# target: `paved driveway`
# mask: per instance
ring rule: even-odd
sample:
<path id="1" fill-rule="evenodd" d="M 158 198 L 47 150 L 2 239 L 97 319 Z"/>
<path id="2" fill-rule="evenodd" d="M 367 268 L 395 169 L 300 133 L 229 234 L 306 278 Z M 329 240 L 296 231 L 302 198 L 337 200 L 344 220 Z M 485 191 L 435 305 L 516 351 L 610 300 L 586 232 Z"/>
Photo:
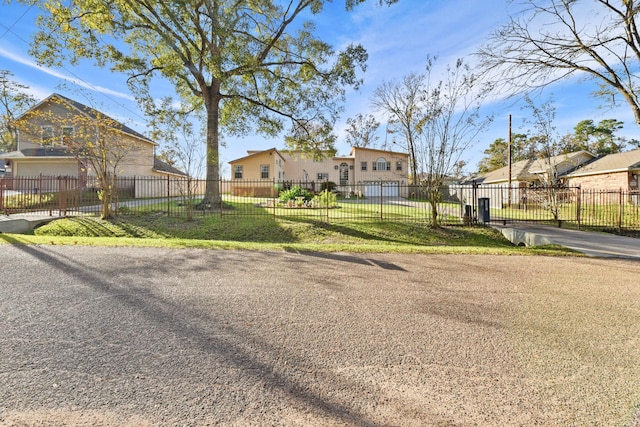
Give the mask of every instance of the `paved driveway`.
<path id="1" fill-rule="evenodd" d="M 604 233 L 573 230 L 545 225 L 520 223 L 505 226 L 497 225 L 492 226 L 499 230 L 516 230 L 519 232 L 536 236 L 532 240 L 539 238 L 543 238 L 537 243 L 551 243 L 561 245 L 593 257 L 622 258 L 640 260 L 640 239 Z M 520 238 L 528 236 L 519 235 Z M 513 237 L 513 234 L 506 233 Z"/>
<path id="2" fill-rule="evenodd" d="M 637 285 L 640 263 L 619 260 L 532 257 L 314 254 L 57 246 L 0 246 L 0 425 L 232 425 L 476 426 L 543 425 L 628 425 L 640 404 L 640 290 Z"/>

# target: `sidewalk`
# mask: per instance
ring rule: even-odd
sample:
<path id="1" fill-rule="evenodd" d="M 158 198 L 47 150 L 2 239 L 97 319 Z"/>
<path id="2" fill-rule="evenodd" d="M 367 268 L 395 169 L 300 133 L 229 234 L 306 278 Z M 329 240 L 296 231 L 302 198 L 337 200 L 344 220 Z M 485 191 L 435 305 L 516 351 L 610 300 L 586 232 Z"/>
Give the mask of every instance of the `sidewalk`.
<path id="1" fill-rule="evenodd" d="M 534 224 L 515 224 L 511 225 L 490 225 L 494 228 L 499 230 L 510 240 L 515 244 L 522 244 L 528 246 L 532 246 L 548 244 L 557 244 L 583 253 L 595 257 L 614 257 L 640 260 L 640 239 L 604 233 L 580 231 L 550 226 Z"/>

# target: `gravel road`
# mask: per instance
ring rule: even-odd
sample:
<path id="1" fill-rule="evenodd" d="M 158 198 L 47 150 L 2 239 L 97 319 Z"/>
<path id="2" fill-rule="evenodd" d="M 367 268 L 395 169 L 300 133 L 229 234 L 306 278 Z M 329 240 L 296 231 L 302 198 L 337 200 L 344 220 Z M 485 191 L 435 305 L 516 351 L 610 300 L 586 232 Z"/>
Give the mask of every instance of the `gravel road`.
<path id="1" fill-rule="evenodd" d="M 630 425 L 640 402 L 640 285 L 629 279 L 640 277 L 640 263 L 618 260 L 530 257 L 316 254 L 62 246 L 16 246 L 0 245 L 0 426 L 116 425 L 333 426 L 388 426 Z"/>

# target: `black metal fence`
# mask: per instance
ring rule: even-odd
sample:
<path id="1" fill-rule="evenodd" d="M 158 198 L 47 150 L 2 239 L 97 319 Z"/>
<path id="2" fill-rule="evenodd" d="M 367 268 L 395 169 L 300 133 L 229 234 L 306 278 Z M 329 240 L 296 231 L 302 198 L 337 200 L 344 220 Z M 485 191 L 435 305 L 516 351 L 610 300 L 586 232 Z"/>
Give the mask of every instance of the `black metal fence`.
<path id="1" fill-rule="evenodd" d="M 119 216 L 150 213 L 174 216 L 232 215 L 237 216 L 276 216 L 286 218 L 301 218 L 326 222 L 372 220 L 433 223 L 434 211 L 424 187 L 390 182 L 367 182 L 340 186 L 330 182 L 302 182 L 263 180 L 225 180 L 209 181 L 177 177 L 118 177 L 113 180 L 113 212 Z M 451 184 L 442 186 L 436 208 L 438 224 L 451 225 L 482 223 L 509 223 L 527 221 L 595 228 L 640 230 L 640 194 L 636 191 L 587 190 L 577 187 L 541 188 Z M 39 176 L 31 178 L 0 178 L 0 213 L 8 214 L 31 212 L 47 212 L 53 215 L 69 215 L 99 213 L 101 208 L 101 185 L 93 178 Z M 204 200 L 205 193 L 220 196 Z"/>

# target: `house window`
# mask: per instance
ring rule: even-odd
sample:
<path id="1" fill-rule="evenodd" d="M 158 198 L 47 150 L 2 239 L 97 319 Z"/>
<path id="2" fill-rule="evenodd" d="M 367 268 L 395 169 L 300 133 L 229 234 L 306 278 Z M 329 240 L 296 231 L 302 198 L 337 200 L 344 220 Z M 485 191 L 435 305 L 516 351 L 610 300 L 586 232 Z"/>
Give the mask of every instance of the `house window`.
<path id="1" fill-rule="evenodd" d="M 367 163 L 368 162 L 365 161 L 361 162 L 361 171 L 367 171 Z"/>
<path id="2" fill-rule="evenodd" d="M 42 126 L 41 131 L 42 138 L 41 141 L 43 145 L 51 145 L 53 141 L 53 137 L 54 135 L 52 126 Z"/>
<path id="3" fill-rule="evenodd" d="M 74 127 L 70 126 L 66 127 L 62 127 L 62 142 L 65 146 L 66 145 L 72 142 L 72 140 L 74 133 Z"/>
<path id="4" fill-rule="evenodd" d="M 329 177 L 329 174 L 327 173 L 318 173 L 317 176 L 317 180 L 320 181 L 327 181 Z"/>
<path id="5" fill-rule="evenodd" d="M 339 177 L 340 185 L 343 186 L 347 185 L 349 180 L 349 167 L 347 163 L 341 163 L 340 166 Z"/>
<path id="6" fill-rule="evenodd" d="M 234 178 L 237 179 L 242 179 L 243 177 L 243 166 L 241 165 L 235 165 L 234 168 Z"/>
<path id="7" fill-rule="evenodd" d="M 264 179 L 268 179 L 269 177 L 269 165 L 261 165 L 260 168 L 261 178 Z"/>
<path id="8" fill-rule="evenodd" d="M 397 161 L 396 164 L 396 171 L 402 171 L 402 163 L 401 161 Z"/>
<path id="9" fill-rule="evenodd" d="M 387 162 L 385 158 L 380 157 L 377 161 L 373 163 L 373 170 L 376 171 L 389 171 L 390 169 L 390 162 Z"/>

